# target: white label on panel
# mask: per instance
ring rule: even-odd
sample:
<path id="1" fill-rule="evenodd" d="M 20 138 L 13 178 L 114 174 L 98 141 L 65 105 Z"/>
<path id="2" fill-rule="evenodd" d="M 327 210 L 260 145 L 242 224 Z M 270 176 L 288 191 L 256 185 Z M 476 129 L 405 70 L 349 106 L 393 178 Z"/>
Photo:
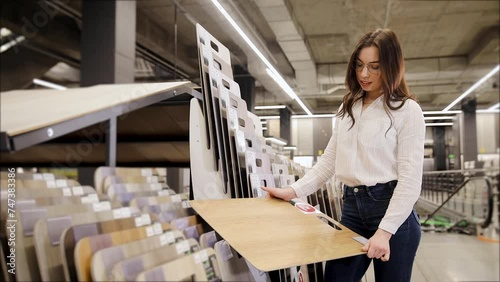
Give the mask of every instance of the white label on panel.
<path id="1" fill-rule="evenodd" d="M 123 207 L 125 208 L 121 208 L 122 219 L 123 218 L 127 218 L 131 217 L 131 214 L 132 212 L 130 207 Z"/>
<path id="2" fill-rule="evenodd" d="M 144 214 L 143 216 L 142 214 L 142 219 L 143 225 L 150 225 L 151 223 L 151 219 L 149 214 Z"/>
<path id="3" fill-rule="evenodd" d="M 57 186 L 56 187 L 56 182 L 53 180 L 47 180 L 46 182 L 47 188 L 56 188 Z"/>
<path id="4" fill-rule="evenodd" d="M 195 253 L 194 255 L 193 253 L 193 259 L 194 257 L 195 264 L 201 264 L 202 262 L 201 258 L 199 253 Z"/>
<path id="5" fill-rule="evenodd" d="M 170 194 L 168 190 L 162 190 L 158 192 L 158 196 L 169 196 Z"/>
<path id="6" fill-rule="evenodd" d="M 174 233 L 170 231 L 170 232 L 165 233 L 164 235 L 166 239 L 166 241 L 169 245 L 170 244 L 175 242 L 175 238 Z"/>
<path id="7" fill-rule="evenodd" d="M 43 180 L 43 175 L 39 173 L 35 173 L 34 175 L 33 173 L 33 180 Z"/>
<path id="8" fill-rule="evenodd" d="M 153 172 L 152 174 L 152 169 L 141 169 L 141 175 L 144 176 L 152 176 Z"/>
<path id="9" fill-rule="evenodd" d="M 74 186 L 76 187 L 72 187 L 73 195 L 78 196 L 80 196 L 84 194 L 83 188 L 80 186 Z M 92 194 L 95 195 L 97 198 L 97 194 Z"/>
<path id="10" fill-rule="evenodd" d="M 262 192 L 260 186 L 260 179 L 258 174 L 251 174 L 250 177 L 250 182 L 252 190 L 254 194 L 253 197 L 258 197 L 262 196 Z"/>
<path id="11" fill-rule="evenodd" d="M 176 244 L 176 249 L 178 254 L 182 254 L 188 251 L 189 251 L 189 243 L 186 239 L 186 241 L 182 241 Z"/>
<path id="12" fill-rule="evenodd" d="M 155 235 L 154 230 L 152 226 L 148 226 L 146 229 L 147 238 L 148 237 L 150 237 Z"/>
<path id="13" fill-rule="evenodd" d="M 189 200 L 184 200 L 186 201 L 182 201 L 181 206 L 186 209 L 187 208 L 191 208 L 191 204 L 190 204 Z"/>
<path id="14" fill-rule="evenodd" d="M 171 198 L 171 202 L 181 202 L 182 200 L 180 195 L 172 195 Z"/>
<path id="15" fill-rule="evenodd" d="M 230 108 L 229 97 L 228 89 L 224 87 L 225 86 L 221 83 L 220 82 L 221 87 L 219 92 L 220 94 L 220 99 L 224 102 L 223 106 L 224 105 L 227 111 L 228 108 Z"/>
<path id="16" fill-rule="evenodd" d="M 162 246 L 168 244 L 166 234 L 164 234 L 160 236 L 160 245 Z"/>
<path id="17" fill-rule="evenodd" d="M 58 179 L 60 180 L 56 180 L 56 186 L 59 187 L 67 187 L 68 185 L 66 180 Z"/>
<path id="18" fill-rule="evenodd" d="M 208 260 L 208 255 L 206 250 L 202 250 L 199 254 L 200 254 L 201 261 L 204 262 Z"/>
<path id="19" fill-rule="evenodd" d="M 43 173 L 43 179 L 46 180 L 55 180 L 55 178 L 53 174 L 51 173 Z"/>
<path id="20" fill-rule="evenodd" d="M 234 131 L 238 129 L 238 115 L 236 110 L 230 107 L 227 111 L 228 111 L 229 126 L 230 130 L 232 130 Z"/>
<path id="21" fill-rule="evenodd" d="M 152 190 L 155 191 L 160 190 L 162 189 L 162 185 L 159 183 L 154 183 L 156 184 L 152 184 L 150 185 Z"/>
<path id="22" fill-rule="evenodd" d="M 138 217 L 136 217 L 135 220 L 135 226 L 138 227 L 142 226 L 144 225 L 142 219 L 142 217 L 140 216 Z"/>
<path id="23" fill-rule="evenodd" d="M 114 209 L 113 212 L 113 217 L 114 219 L 118 219 L 122 218 L 122 213 L 120 208 L 118 209 Z"/>
<path id="24" fill-rule="evenodd" d="M 95 212 L 111 210 L 111 206 L 109 201 L 103 201 L 105 202 L 95 203 L 93 205 L 93 209 Z"/>
<path id="25" fill-rule="evenodd" d="M 239 130 L 235 130 L 236 136 L 236 140 L 238 151 L 239 152 L 245 152 L 246 150 L 246 143 L 244 132 Z"/>
<path id="26" fill-rule="evenodd" d="M 71 190 L 70 188 L 64 188 L 62 189 L 63 195 L 64 196 L 70 196 L 72 195 Z"/>
<path id="27" fill-rule="evenodd" d="M 155 223 L 153 226 L 155 235 L 158 235 L 162 233 L 163 232 L 162 227 L 163 226 L 159 223 Z"/>

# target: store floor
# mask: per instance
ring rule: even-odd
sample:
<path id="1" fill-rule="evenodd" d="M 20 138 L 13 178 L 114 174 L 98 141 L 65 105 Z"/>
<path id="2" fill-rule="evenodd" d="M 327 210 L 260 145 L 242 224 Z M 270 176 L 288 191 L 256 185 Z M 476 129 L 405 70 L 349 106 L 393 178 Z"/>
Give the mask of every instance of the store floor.
<path id="1" fill-rule="evenodd" d="M 473 236 L 457 234 L 439 233 L 423 233 L 421 243 L 419 247 L 413 269 L 411 282 L 439 282 L 462 281 L 500 281 L 500 244 L 484 242 Z M 362 280 L 369 282 L 375 281 L 373 271 L 373 263 Z"/>

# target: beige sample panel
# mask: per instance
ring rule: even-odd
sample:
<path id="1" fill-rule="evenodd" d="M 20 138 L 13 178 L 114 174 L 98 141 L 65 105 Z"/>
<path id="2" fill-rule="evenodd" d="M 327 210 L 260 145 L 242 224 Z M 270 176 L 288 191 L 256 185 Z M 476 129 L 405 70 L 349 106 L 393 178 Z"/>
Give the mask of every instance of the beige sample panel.
<path id="1" fill-rule="evenodd" d="M 342 230 L 337 230 L 317 217 L 327 218 L 324 214 L 318 213 L 305 214 L 287 202 L 271 198 L 250 198 L 246 199 L 198 200 L 190 201 L 191 205 L 204 220 L 239 253 L 258 269 L 262 271 L 269 271 L 357 255 L 362 254 L 361 249 L 362 245 L 353 239 L 357 234 L 340 224 L 336 223 Z"/>

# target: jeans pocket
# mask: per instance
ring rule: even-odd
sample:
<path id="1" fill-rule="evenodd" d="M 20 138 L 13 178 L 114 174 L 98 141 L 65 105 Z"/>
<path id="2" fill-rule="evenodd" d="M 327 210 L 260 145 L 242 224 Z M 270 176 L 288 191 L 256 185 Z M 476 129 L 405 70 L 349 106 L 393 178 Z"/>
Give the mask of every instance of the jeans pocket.
<path id="1" fill-rule="evenodd" d="M 419 217 L 415 210 L 412 210 L 412 216 L 416 221 L 418 225 L 422 225 L 420 223 Z"/>
<path id="2" fill-rule="evenodd" d="M 387 185 L 377 185 L 367 189 L 367 193 L 369 197 L 373 200 L 377 202 L 385 202 L 390 200 L 393 194 L 393 189 Z"/>

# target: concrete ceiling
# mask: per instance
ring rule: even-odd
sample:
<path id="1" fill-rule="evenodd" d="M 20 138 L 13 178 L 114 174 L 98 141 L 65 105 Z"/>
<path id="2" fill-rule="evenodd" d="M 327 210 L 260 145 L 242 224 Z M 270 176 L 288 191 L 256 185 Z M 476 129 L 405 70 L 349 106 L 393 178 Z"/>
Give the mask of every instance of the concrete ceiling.
<path id="1" fill-rule="evenodd" d="M 413 1 L 379 0 L 219 0 L 224 7 L 261 51 L 283 76 L 314 114 L 331 113 L 337 109 L 346 90 L 342 89 L 347 61 L 351 51 L 360 36 L 373 28 L 386 27 L 394 30 L 399 37 L 406 60 L 406 78 L 412 92 L 416 94 L 424 110 L 441 110 L 499 63 L 499 53 L 500 1 Z M 137 43 L 147 49 L 166 62 L 173 64 L 194 82 L 199 81 L 195 26 L 197 21 L 232 52 L 232 64 L 241 66 L 257 79 L 256 105 L 286 103 L 297 114 L 304 113 L 297 103 L 291 100 L 266 73 L 264 65 L 209 0 L 137 0 Z M 31 41 L 31 45 L 42 46 L 57 51 L 71 67 L 55 63 L 47 64 L 45 77 L 57 82 L 70 81 L 75 84 L 75 75 L 61 74 L 64 70 L 78 74 L 81 1 L 59 2 L 66 7 L 52 21 L 50 31 L 39 30 L 39 35 Z M 17 5 L 10 2 L 8 8 L 2 7 L 2 27 L 6 26 L 18 34 L 22 33 L 24 11 L 31 5 L 36 5 L 34 1 L 26 1 L 27 5 Z M 486 108 L 499 102 L 499 89 L 492 86 L 500 84 L 498 73 L 472 94 L 477 96 L 478 108 Z M 167 71 L 160 72 L 139 55 L 136 64 L 136 79 L 143 79 L 160 74 L 163 79 L 171 79 Z M 60 42 L 56 46 L 49 42 Z"/>

